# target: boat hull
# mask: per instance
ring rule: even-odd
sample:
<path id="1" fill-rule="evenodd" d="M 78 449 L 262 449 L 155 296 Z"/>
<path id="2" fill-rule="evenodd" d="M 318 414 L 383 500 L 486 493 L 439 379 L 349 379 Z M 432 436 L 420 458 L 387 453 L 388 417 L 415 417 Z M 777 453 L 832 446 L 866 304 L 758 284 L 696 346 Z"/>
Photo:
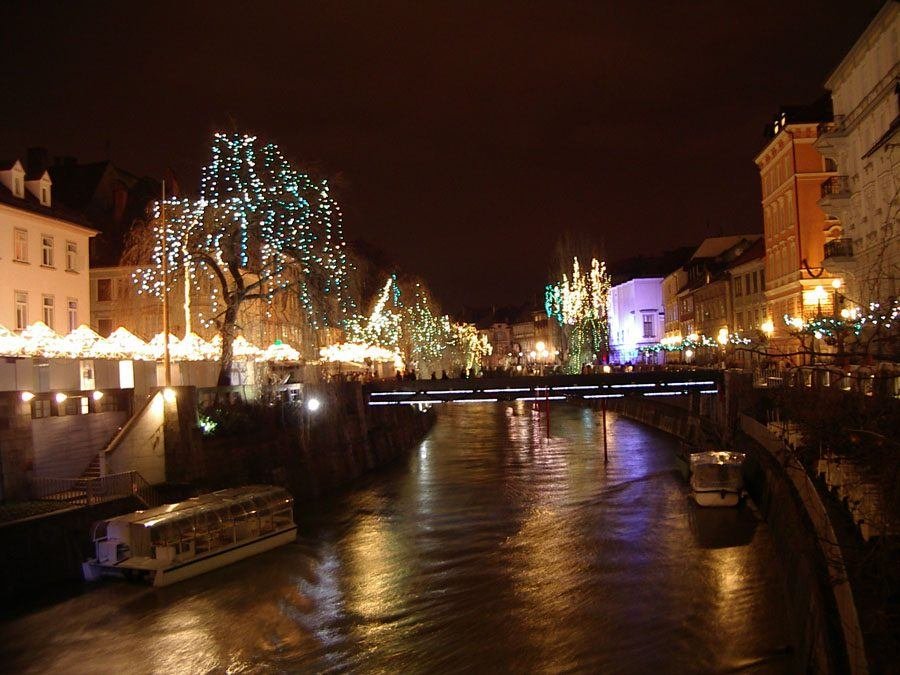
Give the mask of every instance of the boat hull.
<path id="1" fill-rule="evenodd" d="M 232 548 L 220 550 L 206 557 L 194 559 L 177 565 L 173 565 L 156 572 L 153 581 L 155 587 L 167 586 L 219 568 L 292 542 L 296 539 L 296 525 L 288 530 L 271 534 L 263 538 L 243 543 Z"/>
<path id="2" fill-rule="evenodd" d="M 715 491 L 702 491 L 692 490 L 692 497 L 699 506 L 708 507 L 733 507 L 738 505 L 740 500 L 740 495 L 738 492 L 721 490 Z"/>
<path id="3" fill-rule="evenodd" d="M 83 564 L 84 579 L 91 581 L 107 576 L 130 578 L 142 578 L 150 581 L 154 587 L 167 586 L 191 578 L 292 542 L 296 539 L 297 526 L 290 527 L 259 538 L 239 543 L 187 561 L 157 566 L 143 562 L 139 563 L 128 559 L 113 565 L 99 563 L 94 559 Z"/>

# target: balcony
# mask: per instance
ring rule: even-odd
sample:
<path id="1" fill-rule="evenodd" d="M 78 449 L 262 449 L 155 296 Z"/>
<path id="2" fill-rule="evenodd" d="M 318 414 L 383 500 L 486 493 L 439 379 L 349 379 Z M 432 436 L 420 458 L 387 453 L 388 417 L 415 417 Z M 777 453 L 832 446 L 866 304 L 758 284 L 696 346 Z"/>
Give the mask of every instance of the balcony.
<path id="1" fill-rule="evenodd" d="M 824 244 L 824 259 L 843 258 L 853 258 L 853 252 L 852 239 L 848 238 L 840 238 L 829 241 Z"/>
<path id="2" fill-rule="evenodd" d="M 843 135 L 844 129 L 844 115 L 836 115 L 833 121 L 822 122 L 817 125 L 817 137 L 820 138 L 827 135 Z"/>
<path id="3" fill-rule="evenodd" d="M 849 198 L 850 192 L 848 176 L 832 176 L 823 182 L 821 186 L 821 199 L 845 198 Z"/>

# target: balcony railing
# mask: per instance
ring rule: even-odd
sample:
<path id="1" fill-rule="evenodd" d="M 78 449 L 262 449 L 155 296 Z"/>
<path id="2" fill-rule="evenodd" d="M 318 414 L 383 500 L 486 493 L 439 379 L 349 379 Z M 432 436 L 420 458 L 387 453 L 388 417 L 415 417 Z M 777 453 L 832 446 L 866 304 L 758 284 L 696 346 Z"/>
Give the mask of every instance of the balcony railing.
<path id="1" fill-rule="evenodd" d="M 825 243 L 824 248 L 824 256 L 826 259 L 831 258 L 848 258 L 853 256 L 853 252 L 852 239 L 846 238 L 840 238 Z"/>
<path id="2" fill-rule="evenodd" d="M 821 196 L 823 199 L 829 197 L 844 197 L 849 196 L 849 180 L 847 176 L 832 176 L 823 182 L 821 186 Z"/>

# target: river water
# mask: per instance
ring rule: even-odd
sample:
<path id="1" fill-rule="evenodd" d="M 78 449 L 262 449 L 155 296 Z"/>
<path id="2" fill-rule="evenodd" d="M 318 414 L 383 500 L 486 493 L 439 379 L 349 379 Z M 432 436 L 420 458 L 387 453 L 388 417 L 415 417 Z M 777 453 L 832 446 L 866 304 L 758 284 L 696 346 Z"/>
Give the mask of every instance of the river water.
<path id="1" fill-rule="evenodd" d="M 300 529 L 297 543 L 168 588 L 154 589 L 112 580 L 19 611 L 0 624 L 0 669 L 11 672 L 57 673 L 298 672 L 454 672 L 463 671 L 671 673 L 702 672 L 789 672 L 791 635 L 771 537 L 751 509 L 697 509 L 673 463 L 674 440 L 661 433 L 608 413 L 609 463 L 603 463 L 601 413 L 569 406 L 553 407 L 550 439 L 546 438 L 545 419 L 521 403 L 445 406 L 429 436 L 399 465 L 370 477 L 365 484 L 298 514 Z"/>

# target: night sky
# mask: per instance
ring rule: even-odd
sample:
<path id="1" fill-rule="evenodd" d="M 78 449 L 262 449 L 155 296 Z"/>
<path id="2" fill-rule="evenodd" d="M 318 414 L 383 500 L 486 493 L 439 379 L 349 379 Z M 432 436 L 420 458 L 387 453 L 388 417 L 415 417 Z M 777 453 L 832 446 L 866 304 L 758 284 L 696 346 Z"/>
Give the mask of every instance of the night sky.
<path id="1" fill-rule="evenodd" d="M 51 155 L 73 155 L 84 162 L 110 158 L 125 170 L 159 176 L 171 166 L 186 192 L 195 192 L 212 131 L 234 127 L 279 143 L 287 156 L 337 177 L 348 239 L 364 238 L 384 249 L 407 271 L 422 275 L 447 306 L 521 302 L 542 292 L 554 242 L 562 230 L 588 233 L 610 260 L 699 242 L 704 236 L 761 231 L 758 178 L 752 159 L 762 147 L 762 129 L 781 104 L 808 103 L 822 94 L 823 82 L 882 4 L 882 0 L 744 2 L 482 2 L 162 3 L 30 2 L 4 4 L 0 29 L 4 58 L 0 60 L 0 157 L 24 156 L 27 146 L 46 146 Z"/>

